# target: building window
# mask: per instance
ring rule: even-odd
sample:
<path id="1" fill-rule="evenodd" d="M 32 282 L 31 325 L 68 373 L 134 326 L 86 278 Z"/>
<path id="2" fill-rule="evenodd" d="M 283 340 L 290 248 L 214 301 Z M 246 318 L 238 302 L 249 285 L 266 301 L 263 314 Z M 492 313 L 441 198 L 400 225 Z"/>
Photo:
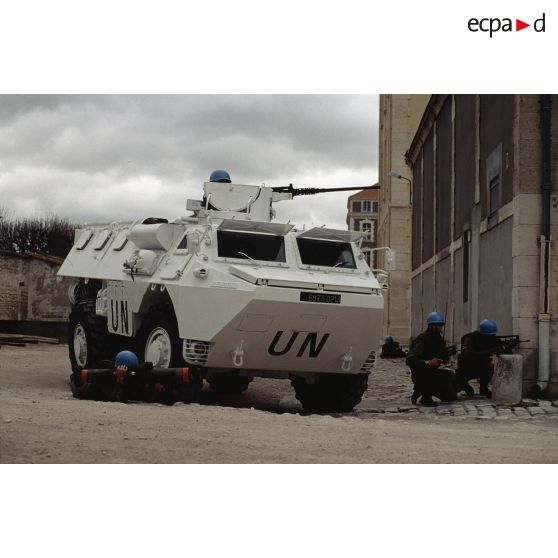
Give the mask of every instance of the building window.
<path id="1" fill-rule="evenodd" d="M 489 183 L 489 216 L 496 212 L 499 208 L 501 204 L 501 186 L 500 175 L 498 174 L 491 179 Z"/>
<path id="2" fill-rule="evenodd" d="M 463 235 L 463 242 L 462 253 L 463 257 L 462 268 L 463 273 L 462 280 L 462 291 L 463 295 L 462 299 L 464 303 L 468 302 L 469 296 L 469 246 L 471 234 L 471 230 L 466 230 Z"/>
<path id="3" fill-rule="evenodd" d="M 371 201 L 363 201 L 362 204 L 362 211 L 363 213 L 367 213 L 371 212 Z"/>
<path id="4" fill-rule="evenodd" d="M 365 233 L 365 236 L 366 240 L 372 240 L 372 223 L 370 222 L 362 222 L 361 232 Z"/>
<path id="5" fill-rule="evenodd" d="M 358 213 L 362 212 L 361 211 L 361 202 L 359 201 L 353 201 L 352 206 L 353 208 L 353 212 Z"/>
<path id="6" fill-rule="evenodd" d="M 372 211 L 373 213 L 377 213 L 378 211 L 378 202 L 372 202 Z"/>

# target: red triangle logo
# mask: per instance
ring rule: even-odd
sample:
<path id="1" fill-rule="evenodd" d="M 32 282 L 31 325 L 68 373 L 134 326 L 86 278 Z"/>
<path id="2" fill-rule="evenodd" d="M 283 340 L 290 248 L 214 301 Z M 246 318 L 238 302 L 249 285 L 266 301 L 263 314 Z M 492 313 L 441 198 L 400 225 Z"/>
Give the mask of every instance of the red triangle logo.
<path id="1" fill-rule="evenodd" d="M 524 29 L 531 26 L 530 25 L 530 24 L 523 22 L 522 20 L 516 19 L 516 31 L 519 31 Z"/>

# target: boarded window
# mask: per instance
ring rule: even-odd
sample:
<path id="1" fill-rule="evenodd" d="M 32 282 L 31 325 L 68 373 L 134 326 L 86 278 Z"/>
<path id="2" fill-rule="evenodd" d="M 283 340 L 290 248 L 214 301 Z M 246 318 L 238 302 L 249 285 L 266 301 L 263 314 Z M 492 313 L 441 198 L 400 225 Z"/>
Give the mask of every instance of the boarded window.
<path id="1" fill-rule="evenodd" d="M 490 189 L 490 184 L 496 173 L 488 173 L 489 158 L 497 148 L 500 153 L 501 169 L 500 176 L 501 206 L 507 203 L 513 199 L 513 178 L 514 158 L 513 137 L 515 106 L 515 95 L 480 95 L 480 151 L 481 161 L 484 166 L 481 170 L 480 176 L 481 180 L 481 192 L 485 193 L 481 198 L 482 218 L 486 217 L 490 212 L 490 198 L 486 193 Z"/>
<path id="2" fill-rule="evenodd" d="M 422 258 L 423 263 L 433 257 L 434 253 L 434 228 L 435 224 L 434 219 L 434 196 L 435 192 L 434 181 L 434 136 L 433 131 L 431 131 L 423 149 L 423 223 L 422 233 L 423 237 Z"/>
<path id="3" fill-rule="evenodd" d="M 353 201 L 352 205 L 353 207 L 353 212 L 360 213 L 361 211 L 361 202 L 359 201 Z"/>
<path id="4" fill-rule="evenodd" d="M 451 115 L 452 100 L 450 95 L 446 101 L 437 119 L 436 128 L 436 240 L 436 253 L 451 244 L 451 191 L 453 132 Z"/>
<path id="5" fill-rule="evenodd" d="M 463 235 L 463 250 L 462 248 L 463 261 L 462 270 L 463 274 L 462 279 L 462 283 L 463 303 L 467 302 L 469 298 L 469 248 L 471 233 L 468 229 Z"/>
<path id="6" fill-rule="evenodd" d="M 499 209 L 501 205 L 501 188 L 500 175 L 497 175 L 491 179 L 489 185 L 489 215 L 491 215 Z"/>
<path id="7" fill-rule="evenodd" d="M 475 184 L 478 164 L 476 158 L 477 124 L 476 95 L 455 95 L 455 200 L 454 209 L 455 213 L 454 232 L 454 238 L 459 238 L 467 223 L 471 222 L 471 213 L 475 199 Z"/>
<path id="8" fill-rule="evenodd" d="M 420 155 L 413 167 L 412 216 L 412 270 L 418 268 L 421 264 L 422 238 L 422 215 L 421 211 L 422 197 L 422 184 L 421 161 Z"/>

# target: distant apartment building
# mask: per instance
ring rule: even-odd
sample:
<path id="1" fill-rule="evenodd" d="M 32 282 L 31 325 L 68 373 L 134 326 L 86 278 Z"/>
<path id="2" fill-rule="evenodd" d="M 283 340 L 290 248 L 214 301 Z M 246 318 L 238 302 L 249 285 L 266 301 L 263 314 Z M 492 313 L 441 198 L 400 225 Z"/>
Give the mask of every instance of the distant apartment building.
<path id="1" fill-rule="evenodd" d="M 384 334 L 392 336 L 403 344 L 408 344 L 411 334 L 411 290 L 410 286 L 411 264 L 411 186 L 410 173 L 405 160 L 405 154 L 408 150 L 431 95 L 380 95 L 379 172 L 379 182 L 382 187 L 379 193 L 378 246 L 391 248 L 395 253 L 395 268 L 389 272 L 389 288 L 384 294 Z M 378 268 L 386 269 L 385 252 L 378 251 Z M 391 176 L 390 172 L 401 176 L 402 178 Z"/>
<path id="2" fill-rule="evenodd" d="M 465 333 L 478 328 L 479 320 L 488 318 L 496 320 L 501 334 L 517 334 L 526 342 L 520 345 L 524 360 L 524 393 L 543 390 L 555 398 L 558 393 L 558 253 L 556 241 L 558 237 L 558 95 L 433 95 L 429 101 L 417 131 L 409 145 L 406 158 L 412 178 L 411 332 L 414 337 L 422 330 L 428 313 L 435 309 L 446 315 L 446 339 L 458 343 Z"/>
<path id="3" fill-rule="evenodd" d="M 377 247 L 378 198 L 379 196 L 378 190 L 363 190 L 349 197 L 347 206 L 348 210 L 347 215 L 348 230 L 361 232 L 365 234 L 361 245 L 361 249 L 369 266 L 373 269 L 376 267 L 377 255 L 372 250 Z"/>

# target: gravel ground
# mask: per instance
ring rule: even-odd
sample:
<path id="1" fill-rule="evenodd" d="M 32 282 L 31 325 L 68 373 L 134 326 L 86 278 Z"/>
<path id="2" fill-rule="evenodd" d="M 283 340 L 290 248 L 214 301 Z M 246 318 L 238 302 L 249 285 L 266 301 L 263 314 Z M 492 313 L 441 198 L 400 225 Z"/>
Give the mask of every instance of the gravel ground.
<path id="1" fill-rule="evenodd" d="M 355 412 L 341 415 L 312 415 L 303 413 L 288 381 L 255 379 L 243 396 L 217 396 L 205 387 L 199 404 L 167 406 L 143 403 L 126 404 L 76 400 L 71 395 L 68 385 L 67 347 L 35 345 L 24 348 L 1 348 L 0 356 L 0 462 L 5 463 L 409 463 L 556 463 L 558 459 L 558 408 L 549 402 L 528 401 L 515 408 L 496 407 L 484 398 L 465 399 L 433 409 L 410 405 L 411 382 L 403 361 L 380 361 L 369 382 L 369 388 Z"/>

